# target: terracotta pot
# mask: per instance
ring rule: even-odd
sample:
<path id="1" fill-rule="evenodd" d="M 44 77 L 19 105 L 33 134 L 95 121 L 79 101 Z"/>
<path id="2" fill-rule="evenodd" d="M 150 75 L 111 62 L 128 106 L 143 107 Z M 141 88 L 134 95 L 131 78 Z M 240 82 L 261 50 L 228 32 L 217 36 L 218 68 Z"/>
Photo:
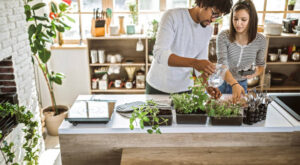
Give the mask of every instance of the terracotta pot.
<path id="1" fill-rule="evenodd" d="M 51 106 L 47 107 L 43 109 L 43 113 L 45 116 L 46 117 L 45 122 L 48 134 L 54 136 L 58 136 L 58 129 L 61 124 L 63 121 L 67 116 L 68 111 L 68 107 L 66 106 L 61 105 L 57 105 L 57 107 L 60 113 L 61 114 L 57 115 L 54 116 L 55 113 L 53 112 Z"/>

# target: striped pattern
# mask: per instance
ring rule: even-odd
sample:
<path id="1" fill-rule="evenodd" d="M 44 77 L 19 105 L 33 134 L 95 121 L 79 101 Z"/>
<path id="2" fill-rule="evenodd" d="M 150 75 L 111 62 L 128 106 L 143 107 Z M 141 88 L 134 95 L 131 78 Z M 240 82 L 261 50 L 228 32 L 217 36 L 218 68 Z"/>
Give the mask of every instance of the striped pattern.
<path id="1" fill-rule="evenodd" d="M 258 33 L 256 37 L 252 42 L 247 45 L 238 45 L 240 44 L 234 42 L 230 42 L 229 37 L 229 32 L 227 29 L 226 31 L 222 31 L 217 37 L 216 46 L 218 62 L 219 64 L 223 64 L 228 66 L 230 71 L 235 79 L 238 81 L 244 80 L 244 78 L 238 74 L 238 71 L 243 70 L 248 70 L 251 66 L 252 64 L 258 66 L 263 66 L 265 65 L 264 54 L 266 46 L 266 40 L 264 36 L 262 34 Z"/>

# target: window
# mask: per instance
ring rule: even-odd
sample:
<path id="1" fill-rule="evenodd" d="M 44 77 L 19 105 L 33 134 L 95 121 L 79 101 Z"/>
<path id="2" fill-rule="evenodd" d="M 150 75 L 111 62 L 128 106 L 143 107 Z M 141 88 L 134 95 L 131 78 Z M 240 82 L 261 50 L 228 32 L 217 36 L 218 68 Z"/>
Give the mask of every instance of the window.
<path id="1" fill-rule="evenodd" d="M 130 13 L 128 8 L 128 4 L 137 2 L 139 16 L 138 21 L 139 19 L 140 28 L 143 27 L 145 33 L 153 19 L 155 19 L 159 21 L 162 15 L 166 10 L 174 8 L 184 8 L 193 7 L 195 0 L 72 0 L 72 11 L 68 15 L 75 19 L 76 23 L 69 23 L 72 27 L 70 31 L 65 32 L 64 37 L 66 43 L 79 43 L 80 38 L 84 40 L 92 35 L 90 33 L 91 26 L 91 22 L 93 15 L 93 9 L 98 8 L 100 11 L 109 8 L 113 9 L 113 14 L 112 18 L 111 25 L 119 25 L 119 16 L 124 16 L 124 28 L 126 28 L 126 24 L 130 24 L 131 22 Z M 252 0 L 256 7 L 258 13 L 259 23 L 258 21 L 259 26 L 263 26 L 267 22 L 271 22 L 282 23 L 282 20 L 286 18 L 300 18 L 300 0 L 296 0 L 296 4 L 293 11 L 287 11 L 287 4 L 288 0 Z M 226 16 L 224 16 L 222 29 L 229 29 L 229 14 Z M 239 0 L 233 0 L 234 4 Z"/>

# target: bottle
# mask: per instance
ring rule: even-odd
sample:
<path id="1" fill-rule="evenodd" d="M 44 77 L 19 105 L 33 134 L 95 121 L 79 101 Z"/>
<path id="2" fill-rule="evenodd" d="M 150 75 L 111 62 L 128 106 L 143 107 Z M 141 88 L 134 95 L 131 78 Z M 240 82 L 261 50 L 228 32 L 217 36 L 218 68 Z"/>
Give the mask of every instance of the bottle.
<path id="1" fill-rule="evenodd" d="M 142 67 L 136 72 L 136 88 L 145 88 L 145 69 L 146 68 Z"/>
<path id="2" fill-rule="evenodd" d="M 208 82 L 208 86 L 210 86 L 216 88 L 222 85 L 224 81 L 225 74 L 228 69 L 227 66 L 221 64 L 217 64 L 216 66 L 216 70 L 215 73 L 214 73 L 209 77 Z"/>
<path id="3" fill-rule="evenodd" d="M 264 83 L 266 88 L 270 88 L 271 84 L 271 72 L 269 69 L 268 71 L 265 75 L 265 78 Z"/>
<path id="4" fill-rule="evenodd" d="M 139 38 L 136 46 L 136 51 L 143 51 L 144 50 L 144 46 L 142 42 L 141 38 Z"/>

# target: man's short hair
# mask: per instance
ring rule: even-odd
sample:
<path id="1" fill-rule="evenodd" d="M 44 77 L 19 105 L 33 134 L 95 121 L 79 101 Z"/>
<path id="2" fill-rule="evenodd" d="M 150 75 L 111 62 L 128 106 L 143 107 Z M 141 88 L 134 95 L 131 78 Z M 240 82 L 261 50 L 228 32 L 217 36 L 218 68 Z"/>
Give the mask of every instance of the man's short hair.
<path id="1" fill-rule="evenodd" d="M 229 13 L 233 3 L 232 4 L 232 0 L 195 0 L 195 4 L 200 7 L 200 6 L 205 7 L 214 7 L 218 10 L 225 15 Z"/>

